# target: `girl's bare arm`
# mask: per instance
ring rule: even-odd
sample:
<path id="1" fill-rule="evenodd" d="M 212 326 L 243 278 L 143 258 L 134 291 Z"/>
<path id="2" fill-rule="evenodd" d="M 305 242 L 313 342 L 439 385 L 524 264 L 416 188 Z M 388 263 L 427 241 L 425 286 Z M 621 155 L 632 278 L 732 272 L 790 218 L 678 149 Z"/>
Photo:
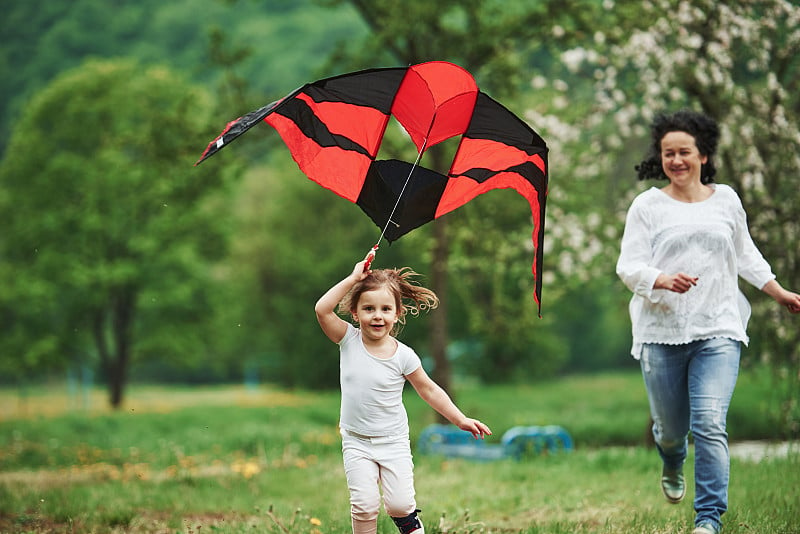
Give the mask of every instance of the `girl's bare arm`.
<path id="1" fill-rule="evenodd" d="M 338 304 L 355 284 L 367 276 L 367 272 L 364 271 L 365 259 L 355 265 L 352 273 L 332 287 L 319 299 L 315 305 L 315 310 L 316 316 L 321 328 L 328 338 L 335 343 L 341 341 L 345 334 L 347 329 L 347 323 L 340 317 L 336 313 L 336 308 Z"/>
<path id="2" fill-rule="evenodd" d="M 477 439 L 481 439 L 486 435 L 491 435 L 491 431 L 488 426 L 478 420 L 467 417 L 452 401 L 445 391 L 429 377 L 422 367 L 406 376 L 419 395 L 424 400 L 435 410 L 459 428 L 469 432 Z"/>

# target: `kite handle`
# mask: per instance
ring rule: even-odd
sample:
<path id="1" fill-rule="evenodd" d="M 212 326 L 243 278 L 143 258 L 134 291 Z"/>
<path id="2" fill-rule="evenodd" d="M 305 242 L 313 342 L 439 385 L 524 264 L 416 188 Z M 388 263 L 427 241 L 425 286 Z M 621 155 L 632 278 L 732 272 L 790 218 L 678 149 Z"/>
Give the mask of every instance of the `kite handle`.
<path id="1" fill-rule="evenodd" d="M 375 244 L 370 250 L 367 255 L 364 267 L 364 272 L 365 272 L 369 271 L 370 267 L 370 266 L 376 255 L 376 252 L 378 248 L 378 244 Z"/>

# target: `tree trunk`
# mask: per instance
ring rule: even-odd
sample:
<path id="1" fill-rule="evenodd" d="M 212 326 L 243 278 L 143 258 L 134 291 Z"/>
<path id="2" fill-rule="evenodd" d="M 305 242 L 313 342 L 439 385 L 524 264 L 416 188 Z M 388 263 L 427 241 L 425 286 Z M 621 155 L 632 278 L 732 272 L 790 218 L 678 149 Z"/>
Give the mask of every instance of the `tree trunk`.
<path id="1" fill-rule="evenodd" d="M 126 290 L 112 297 L 113 301 L 111 312 L 112 318 L 110 328 L 113 352 L 109 346 L 107 335 L 106 314 L 104 310 L 100 310 L 95 313 L 93 324 L 93 333 L 104 377 L 108 388 L 110 406 L 117 411 L 122 407 L 124 396 L 124 390 L 127 380 L 131 346 L 131 332 L 133 321 L 136 295 L 134 290 Z"/>
<path id="2" fill-rule="evenodd" d="M 111 406 L 116 410 L 121 408 L 124 390 L 127 380 L 131 346 L 131 332 L 134 314 L 135 290 L 125 289 L 118 295 L 113 308 L 112 332 L 115 350 L 113 370 L 109 378 L 110 398 Z"/>
<path id="3" fill-rule="evenodd" d="M 118 354 L 114 360 L 110 374 L 108 378 L 109 398 L 111 407 L 115 410 L 119 410 L 122 406 L 124 394 L 124 388 L 127 372 L 127 363 L 128 359 L 127 354 L 122 355 Z"/>
<path id="4" fill-rule="evenodd" d="M 96 349 L 100 362 L 100 367 L 103 379 L 108 383 L 112 372 L 112 361 L 106 337 L 106 332 L 105 319 L 106 315 L 104 309 L 94 310 L 92 325 L 92 332 Z"/>

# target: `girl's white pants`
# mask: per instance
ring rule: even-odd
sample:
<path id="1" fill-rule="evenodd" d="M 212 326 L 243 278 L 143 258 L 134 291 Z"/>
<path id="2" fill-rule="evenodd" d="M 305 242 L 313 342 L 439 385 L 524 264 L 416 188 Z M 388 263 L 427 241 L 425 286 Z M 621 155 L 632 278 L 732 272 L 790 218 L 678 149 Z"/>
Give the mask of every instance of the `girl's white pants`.
<path id="1" fill-rule="evenodd" d="M 377 530 L 377 521 L 380 505 L 380 494 L 382 489 L 384 507 L 388 515 L 395 517 L 405 517 L 416 510 L 412 458 L 408 436 L 401 436 L 372 438 L 341 430 L 344 468 L 350 495 L 352 526 L 354 534 L 375 534 Z"/>

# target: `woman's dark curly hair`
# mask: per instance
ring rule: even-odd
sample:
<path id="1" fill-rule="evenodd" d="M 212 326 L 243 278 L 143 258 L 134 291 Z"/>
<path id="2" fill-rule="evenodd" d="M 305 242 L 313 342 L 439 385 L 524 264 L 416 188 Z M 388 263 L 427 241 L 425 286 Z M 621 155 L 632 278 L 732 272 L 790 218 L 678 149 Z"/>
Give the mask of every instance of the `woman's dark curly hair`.
<path id="1" fill-rule="evenodd" d="M 707 162 L 701 167 L 701 183 L 706 184 L 711 183 L 716 172 L 716 168 L 713 162 L 713 157 L 716 152 L 720 134 L 716 121 L 707 115 L 684 109 L 670 114 L 660 113 L 654 119 L 651 125 L 652 144 L 646 157 L 639 165 L 635 166 L 639 180 L 652 179 L 668 179 L 663 170 L 661 158 L 661 141 L 667 133 L 678 131 L 685 132 L 693 136 L 700 154 L 707 157 Z"/>

